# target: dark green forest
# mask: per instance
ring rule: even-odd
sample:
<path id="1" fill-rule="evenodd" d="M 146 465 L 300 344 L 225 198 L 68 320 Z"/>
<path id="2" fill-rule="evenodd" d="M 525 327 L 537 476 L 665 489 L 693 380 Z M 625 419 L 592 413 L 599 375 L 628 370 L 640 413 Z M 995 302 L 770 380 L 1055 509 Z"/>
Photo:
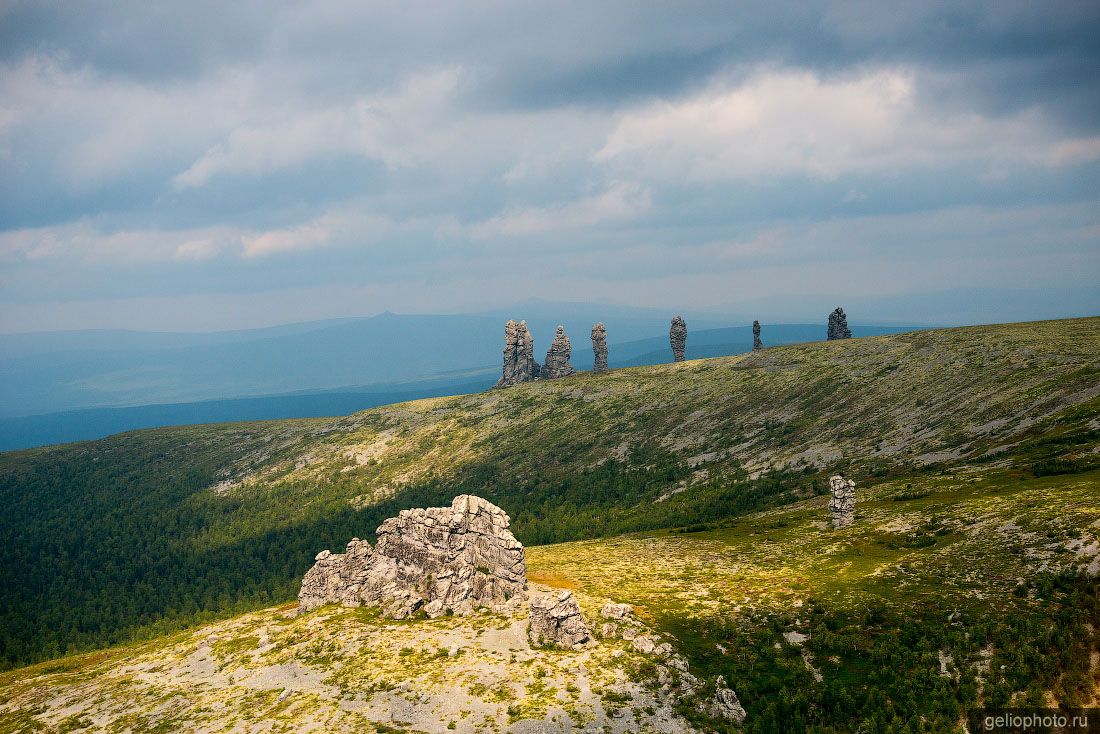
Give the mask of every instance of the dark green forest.
<path id="1" fill-rule="evenodd" d="M 663 620 L 688 647 L 691 660 L 709 675 L 720 674 L 739 682 L 739 694 L 749 714 L 743 731 L 753 734 L 808 731 L 824 734 L 854 731 L 899 734 L 956 731 L 959 723 L 981 706 L 1000 708 L 1008 706 L 1046 707 L 1045 691 L 1053 691 L 1064 706 L 1088 706 L 1094 688 L 1091 655 L 1100 641 L 1100 580 L 1076 573 L 1042 573 L 1017 590 L 1017 598 L 1031 600 L 996 616 L 974 612 L 950 612 L 933 604 L 901 613 L 879 603 L 857 613 L 814 598 L 803 613 L 809 638 L 804 647 L 825 680 L 815 681 L 799 647 L 785 640 L 781 633 L 792 625 L 790 616 L 765 615 L 748 623 L 717 619 L 702 628 L 686 629 L 674 619 Z M 988 652 L 983 674 L 959 661 L 980 660 Z M 681 713 L 690 720 L 705 721 L 687 706 Z M 719 654 L 714 643 L 721 643 L 733 654 Z M 1023 700 L 1011 698 L 1016 691 L 1024 692 Z M 949 662 L 941 668 L 941 652 Z"/>

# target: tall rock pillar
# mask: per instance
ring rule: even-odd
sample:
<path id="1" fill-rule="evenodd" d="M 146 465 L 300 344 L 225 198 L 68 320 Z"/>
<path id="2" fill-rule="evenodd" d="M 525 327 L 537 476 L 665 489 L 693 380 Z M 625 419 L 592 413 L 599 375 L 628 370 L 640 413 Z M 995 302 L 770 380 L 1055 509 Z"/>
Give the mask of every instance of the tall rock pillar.
<path id="1" fill-rule="evenodd" d="M 533 342 L 525 321 L 507 320 L 505 327 L 505 344 L 503 352 L 503 366 L 501 379 L 496 383 L 496 387 L 504 387 L 536 379 L 539 375 L 539 367 L 533 356 Z"/>
<path id="2" fill-rule="evenodd" d="M 828 317 L 828 325 L 827 340 L 846 339 L 852 337 L 852 333 L 848 326 L 845 313 L 842 308 L 838 306 Z"/>
<path id="3" fill-rule="evenodd" d="M 545 362 L 540 374 L 542 379 L 556 379 L 569 376 L 576 372 L 570 363 L 571 345 L 569 338 L 565 335 L 563 326 L 558 324 L 555 337 L 547 353 Z"/>
<path id="4" fill-rule="evenodd" d="M 603 373 L 608 371 L 608 353 L 606 339 L 606 332 L 604 324 L 601 322 L 593 325 L 591 332 L 591 336 L 594 358 L 593 372 L 598 373 Z"/>
<path id="5" fill-rule="evenodd" d="M 687 333 L 686 324 L 682 316 L 677 315 L 672 320 L 669 334 L 670 344 L 673 354 L 675 362 L 682 362 L 685 358 L 685 352 Z"/>

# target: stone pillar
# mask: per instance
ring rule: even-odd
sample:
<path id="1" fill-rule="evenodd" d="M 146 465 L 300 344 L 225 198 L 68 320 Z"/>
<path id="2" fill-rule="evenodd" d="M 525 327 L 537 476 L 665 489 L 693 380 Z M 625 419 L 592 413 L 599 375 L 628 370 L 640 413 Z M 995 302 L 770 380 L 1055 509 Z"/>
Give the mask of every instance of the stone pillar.
<path id="1" fill-rule="evenodd" d="M 669 334 L 670 344 L 673 354 L 675 362 L 682 362 L 685 358 L 684 354 L 686 345 L 687 331 L 686 324 L 682 316 L 677 315 L 672 321 Z"/>
<path id="2" fill-rule="evenodd" d="M 576 372 L 570 363 L 571 345 L 569 338 L 565 335 L 563 326 L 558 324 L 555 337 L 547 353 L 545 362 L 540 374 L 542 379 L 556 379 L 569 376 Z"/>
<path id="3" fill-rule="evenodd" d="M 828 317 L 828 325 L 827 340 L 846 339 L 852 337 L 852 333 L 848 326 L 845 313 L 842 308 L 838 306 Z"/>
<path id="4" fill-rule="evenodd" d="M 592 326 L 591 335 L 594 358 L 593 372 L 598 373 L 603 373 L 608 371 L 608 353 L 606 341 L 606 331 L 603 323 L 601 322 Z"/>
<path id="5" fill-rule="evenodd" d="M 854 522 L 854 512 L 856 500 L 854 481 L 839 475 L 835 475 L 830 478 L 831 499 L 830 497 L 829 508 L 832 527 L 838 529 L 851 526 Z"/>

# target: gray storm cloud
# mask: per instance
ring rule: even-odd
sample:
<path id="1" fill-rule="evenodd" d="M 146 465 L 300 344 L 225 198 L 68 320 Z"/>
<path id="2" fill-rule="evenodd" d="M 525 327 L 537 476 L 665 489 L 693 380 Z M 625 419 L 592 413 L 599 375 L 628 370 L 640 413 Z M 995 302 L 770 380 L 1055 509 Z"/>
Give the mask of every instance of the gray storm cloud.
<path id="1" fill-rule="evenodd" d="M 927 3 L 888 8 L 876 3 L 784 4 L 783 8 L 601 4 L 471 3 L 457 6 L 312 2 L 226 8 L 215 3 L 167 3 L 121 9 L 114 3 L 5 4 L 0 10 L 0 330 L 126 325 L 127 304 L 160 304 L 142 311 L 142 326 L 195 327 L 229 301 L 245 324 L 296 319 L 295 301 L 308 292 L 315 317 L 392 309 L 453 311 L 535 295 L 585 299 L 598 272 L 608 298 L 643 305 L 728 309 L 736 292 L 765 309 L 770 295 L 879 297 L 958 289 L 1021 288 L 1076 288 L 1066 311 L 1096 311 L 1100 268 L 1100 84 L 1095 77 L 1100 10 L 1092 3 Z"/>

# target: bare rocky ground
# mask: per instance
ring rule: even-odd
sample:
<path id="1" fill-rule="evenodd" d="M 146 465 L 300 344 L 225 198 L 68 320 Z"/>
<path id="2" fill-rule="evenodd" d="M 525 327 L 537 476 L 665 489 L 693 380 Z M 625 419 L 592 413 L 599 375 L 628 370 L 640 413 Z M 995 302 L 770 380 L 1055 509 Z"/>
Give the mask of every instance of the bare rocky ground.
<path id="1" fill-rule="evenodd" d="M 134 647 L 115 649 L 37 666 L 0 679 L 0 729 L 7 731 L 46 731 L 331 732 L 605 732 L 689 732 L 693 729 L 678 715 L 658 681 L 642 673 L 671 653 L 666 649 L 642 654 L 631 641 L 609 637 L 576 650 L 537 648 L 529 644 L 527 612 L 394 621 L 381 618 L 374 609 L 328 606 L 300 615 L 290 606 L 269 609 Z M 596 621 L 601 600 L 580 596 L 586 615 Z"/>

